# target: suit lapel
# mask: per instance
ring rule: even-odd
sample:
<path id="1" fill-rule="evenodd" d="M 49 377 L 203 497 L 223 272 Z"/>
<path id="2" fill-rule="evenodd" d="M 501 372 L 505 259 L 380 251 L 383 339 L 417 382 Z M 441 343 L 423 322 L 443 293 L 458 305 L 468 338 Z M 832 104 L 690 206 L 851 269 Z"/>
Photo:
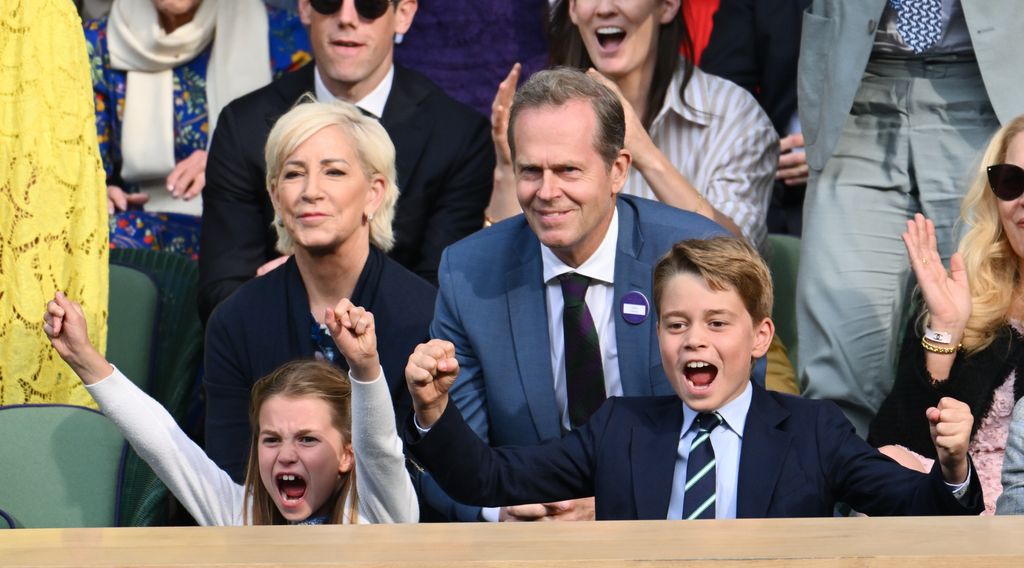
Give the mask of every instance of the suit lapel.
<path id="1" fill-rule="evenodd" d="M 790 414 L 781 406 L 761 387 L 753 383 L 751 387 L 754 391 L 744 430 L 739 468 L 737 496 L 737 518 L 766 518 L 793 436 L 778 427 Z"/>
<path id="2" fill-rule="evenodd" d="M 648 318 L 636 326 L 623 320 L 621 309 L 621 301 L 626 294 L 632 291 L 641 292 L 651 303 L 651 266 L 638 260 L 644 241 L 636 211 L 625 200 L 617 199 L 618 227 L 617 252 L 615 262 L 613 311 L 621 382 L 624 396 L 642 396 L 655 394 L 653 380 L 661 381 L 660 377 L 655 379 L 650 371 L 651 331 L 655 318 L 649 309 Z"/>
<path id="3" fill-rule="evenodd" d="M 431 118 L 420 111 L 419 105 L 430 93 L 429 83 L 414 73 L 396 65 L 393 83 L 380 121 L 396 147 L 396 166 L 399 177 L 399 189 L 403 189 L 410 178 L 428 142 L 432 129 L 430 125 Z"/>
<path id="4" fill-rule="evenodd" d="M 668 404 L 661 404 L 648 410 L 648 423 L 633 426 L 630 443 L 630 463 L 632 471 L 633 493 L 636 506 L 638 519 L 666 519 L 670 500 L 683 416 L 679 399 L 674 397 Z"/>
<path id="5" fill-rule="evenodd" d="M 521 251 L 522 264 L 506 273 L 507 297 L 514 353 L 523 390 L 540 441 L 557 437 L 561 434 L 560 419 L 553 389 L 554 379 L 551 367 L 551 349 L 547 322 L 546 301 L 540 246 L 528 225 L 524 224 L 520 236 L 515 243 L 515 250 Z"/>
<path id="6" fill-rule="evenodd" d="M 295 71 L 285 75 L 273 83 L 274 91 L 279 100 L 272 104 L 264 118 L 269 131 L 280 117 L 294 106 L 301 96 L 306 93 L 315 94 L 315 63 L 310 63 Z"/>

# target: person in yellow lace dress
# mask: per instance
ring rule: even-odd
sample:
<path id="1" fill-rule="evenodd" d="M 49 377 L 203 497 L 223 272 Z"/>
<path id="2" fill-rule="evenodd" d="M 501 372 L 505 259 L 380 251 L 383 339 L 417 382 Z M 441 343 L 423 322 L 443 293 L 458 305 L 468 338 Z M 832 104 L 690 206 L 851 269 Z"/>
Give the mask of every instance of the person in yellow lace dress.
<path id="1" fill-rule="evenodd" d="M 68 366 L 54 353 L 42 328 L 41 315 L 56 289 L 81 300 L 95 346 L 105 352 L 108 285 L 108 241 L 106 191 L 95 130 L 95 113 L 85 41 L 74 3 L 68 0 L 0 0 L 0 405 L 27 403 L 62 403 L 95 406 Z"/>

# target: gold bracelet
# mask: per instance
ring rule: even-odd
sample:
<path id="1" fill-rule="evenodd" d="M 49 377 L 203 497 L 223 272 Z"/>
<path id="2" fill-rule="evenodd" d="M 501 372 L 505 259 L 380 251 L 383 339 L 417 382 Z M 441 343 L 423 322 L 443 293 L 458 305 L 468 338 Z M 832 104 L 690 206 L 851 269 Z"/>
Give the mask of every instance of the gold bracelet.
<path id="1" fill-rule="evenodd" d="M 962 344 L 958 344 L 954 347 L 942 347 L 934 344 L 922 337 L 921 342 L 922 347 L 927 351 L 938 354 L 955 354 L 962 346 Z"/>

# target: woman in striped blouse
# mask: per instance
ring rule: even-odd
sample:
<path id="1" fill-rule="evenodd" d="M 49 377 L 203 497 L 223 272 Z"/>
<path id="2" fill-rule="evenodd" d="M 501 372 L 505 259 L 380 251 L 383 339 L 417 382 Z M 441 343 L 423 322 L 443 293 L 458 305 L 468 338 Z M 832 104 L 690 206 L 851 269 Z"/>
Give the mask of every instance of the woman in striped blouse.
<path id="1" fill-rule="evenodd" d="M 558 0 L 553 6 L 550 63 L 589 69 L 620 94 L 627 116 L 626 148 L 632 153 L 634 166 L 623 190 L 627 193 L 650 198 L 709 217 L 762 249 L 766 235 L 766 214 L 778 158 L 778 139 L 770 121 L 750 93 L 728 81 L 702 72 L 687 58 L 679 56 L 679 46 L 689 53 L 690 40 L 681 13 L 681 0 L 619 0 L 610 3 L 597 0 Z M 507 115 L 519 71 L 516 67 L 500 87 L 491 111 L 499 162 L 490 217 L 499 218 L 517 213 L 511 161 L 504 138 Z"/>

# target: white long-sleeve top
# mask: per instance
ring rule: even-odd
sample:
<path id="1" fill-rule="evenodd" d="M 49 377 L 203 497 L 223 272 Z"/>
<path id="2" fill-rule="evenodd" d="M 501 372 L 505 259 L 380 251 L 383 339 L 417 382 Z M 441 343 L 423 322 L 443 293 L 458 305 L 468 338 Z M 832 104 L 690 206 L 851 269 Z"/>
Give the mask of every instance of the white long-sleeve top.
<path id="1" fill-rule="evenodd" d="M 109 377 L 86 387 L 105 415 L 113 421 L 138 454 L 142 457 L 201 526 L 238 526 L 243 525 L 244 487 L 236 483 L 222 470 L 181 430 L 165 408 L 138 388 L 116 368 Z M 382 373 L 375 381 L 366 382 L 352 381 L 352 430 L 358 500 L 358 519 L 360 523 L 418 522 L 418 503 L 412 483 L 405 468 L 402 442 L 397 435 L 394 413 L 386 383 Z"/>

